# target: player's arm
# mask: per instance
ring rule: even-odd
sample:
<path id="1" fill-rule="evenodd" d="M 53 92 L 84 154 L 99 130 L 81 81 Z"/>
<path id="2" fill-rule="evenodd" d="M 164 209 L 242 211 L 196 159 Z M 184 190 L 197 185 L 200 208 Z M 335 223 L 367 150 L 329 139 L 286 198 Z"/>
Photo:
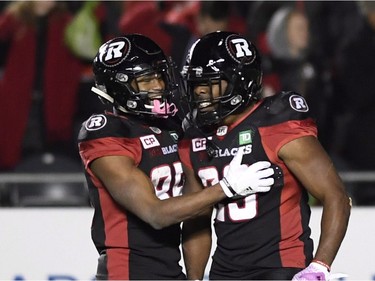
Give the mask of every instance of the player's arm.
<path id="1" fill-rule="evenodd" d="M 252 193 L 268 191 L 273 183 L 273 178 L 270 178 L 274 172 L 269 162 L 263 161 L 258 162 L 248 167 L 241 164 L 243 151 L 233 158 L 225 175 L 225 182 L 222 180 L 218 183 L 197 193 L 192 193 L 181 196 L 169 198 L 165 200 L 160 200 L 155 194 L 151 180 L 136 165 L 132 158 L 125 156 L 107 156 L 98 158 L 92 162 L 91 169 L 95 175 L 105 186 L 116 202 L 155 228 L 159 229 L 185 220 L 194 217 L 202 212 L 207 208 L 227 197 L 231 197 L 240 194 L 245 196 Z"/>
<path id="2" fill-rule="evenodd" d="M 185 266 L 188 280 L 203 280 L 205 268 L 208 261 L 211 250 L 212 237 L 211 234 L 211 222 L 212 208 L 210 207 L 196 217 L 185 221 L 184 220 L 183 227 L 182 246 Z M 183 191 L 186 194 L 202 191 L 203 187 L 199 179 L 197 179 L 193 171 L 187 167 L 183 166 L 186 179 Z"/>
<path id="3" fill-rule="evenodd" d="M 314 259 L 318 260 L 329 266 L 331 265 L 338 251 L 347 229 L 351 206 L 350 199 L 347 195 L 345 188 L 331 160 L 317 139 L 311 136 L 305 136 L 292 141 L 284 145 L 279 152 L 279 157 L 284 161 L 287 166 L 306 188 L 308 192 L 320 201 L 323 207 L 323 212 L 321 222 L 321 231 L 319 243 Z"/>
<path id="4" fill-rule="evenodd" d="M 132 158 L 124 156 L 107 156 L 95 159 L 91 165 L 91 169 L 95 175 L 105 186 L 116 202 L 155 228 L 158 229 L 180 222 L 206 211 L 206 208 L 227 197 L 226 196 L 219 184 L 204 190 L 198 194 L 194 193 L 187 194 L 183 196 L 174 197 L 164 200 L 160 200 L 155 194 L 154 188 L 150 180 L 135 164 Z"/>

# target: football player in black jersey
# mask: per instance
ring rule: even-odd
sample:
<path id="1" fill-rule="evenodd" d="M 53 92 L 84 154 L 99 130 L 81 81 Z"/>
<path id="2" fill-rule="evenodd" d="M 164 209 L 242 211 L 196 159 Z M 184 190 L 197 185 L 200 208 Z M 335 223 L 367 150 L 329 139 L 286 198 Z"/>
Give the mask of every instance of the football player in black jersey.
<path id="1" fill-rule="evenodd" d="M 225 174 L 231 159 L 239 150 L 243 151 L 243 165 L 250 165 L 258 161 L 270 161 L 275 170 L 275 183 L 269 192 L 225 199 L 216 205 L 214 226 L 217 238 L 217 245 L 212 260 L 209 276 L 212 280 L 228 279 L 239 280 L 328 280 L 330 267 L 338 251 L 347 229 L 351 205 L 343 184 L 329 157 L 317 140 L 317 129 L 305 99 L 297 93 L 283 92 L 267 98 L 260 99 L 262 80 L 261 61 L 255 46 L 241 35 L 230 32 L 215 32 L 204 36 L 193 44 L 182 72 L 186 87 L 186 96 L 189 106 L 189 112 L 184 123 L 185 134 L 179 148 L 180 157 L 190 190 L 198 191 L 206 187 L 216 186 L 218 182 L 223 185 L 230 185 Z M 210 216 L 205 230 L 201 223 L 205 219 L 185 221 L 183 230 L 188 242 L 184 244 L 185 260 L 193 261 L 187 271 L 189 279 L 199 276 L 204 269 L 210 252 Z M 323 208 L 320 239 L 314 255 L 311 231 L 309 227 L 310 209 L 308 202 L 308 192 L 321 202 Z M 196 239 L 187 239 L 191 234 Z"/>
<path id="2" fill-rule="evenodd" d="M 181 256 L 179 248 L 181 239 L 180 234 L 180 221 L 199 214 L 215 203 L 238 194 L 246 194 L 269 191 L 274 180 L 271 176 L 274 172 L 269 161 L 262 161 L 249 167 L 241 166 L 241 152 L 234 157 L 227 175 L 232 187 L 218 185 L 198 193 L 180 196 L 185 178 L 177 151 L 180 123 L 173 120 L 178 110 L 173 102 L 172 97 L 176 89 L 173 64 L 164 54 L 160 47 L 147 37 L 135 33 L 110 40 L 101 46 L 93 62 L 93 68 L 96 84 L 91 90 L 104 101 L 113 105 L 114 111 L 93 115 L 83 123 L 79 136 L 79 150 L 84 166 L 91 201 L 95 210 L 92 225 L 92 239 L 100 255 L 96 278 L 102 280 L 133 280 L 137 279 L 156 280 L 168 280 L 187 279 L 179 263 Z M 251 177 L 251 182 L 241 179 Z M 242 178 L 236 178 L 239 172 Z"/>

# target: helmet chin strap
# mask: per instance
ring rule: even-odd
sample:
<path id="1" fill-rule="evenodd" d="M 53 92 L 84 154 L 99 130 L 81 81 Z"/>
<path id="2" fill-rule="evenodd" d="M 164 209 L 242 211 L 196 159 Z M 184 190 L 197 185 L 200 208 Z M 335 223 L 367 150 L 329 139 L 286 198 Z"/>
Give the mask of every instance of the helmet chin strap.
<path id="1" fill-rule="evenodd" d="M 98 95 L 100 97 L 106 100 L 112 104 L 114 104 L 114 99 L 109 95 L 105 92 L 96 87 L 93 86 L 91 89 L 91 91 Z M 125 113 L 131 113 L 128 111 L 123 107 L 119 105 L 116 108 Z"/>
<path id="2" fill-rule="evenodd" d="M 103 98 L 109 102 L 112 103 L 114 103 L 114 99 L 109 95 L 105 92 L 96 87 L 93 86 L 90 90 L 99 96 Z"/>
<path id="3" fill-rule="evenodd" d="M 168 118 L 168 115 L 174 116 L 178 111 L 178 110 L 175 104 L 173 103 L 170 104 L 165 101 L 162 104 L 159 99 L 154 99 L 156 100 L 153 100 L 153 105 L 152 112 L 158 115 L 158 117 Z"/>

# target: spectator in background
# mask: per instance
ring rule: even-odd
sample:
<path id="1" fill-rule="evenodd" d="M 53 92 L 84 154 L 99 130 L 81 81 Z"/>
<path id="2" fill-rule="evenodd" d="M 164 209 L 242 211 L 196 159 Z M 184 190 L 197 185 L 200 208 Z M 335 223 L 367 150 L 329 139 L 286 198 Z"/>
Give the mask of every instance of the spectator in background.
<path id="1" fill-rule="evenodd" d="M 188 27 L 190 31 L 190 37 L 184 50 L 183 61 L 178 64 L 184 65 L 187 53 L 191 46 L 197 39 L 206 34 L 216 31 L 231 31 L 246 34 L 246 23 L 245 18 L 241 16 L 237 10 L 237 1 L 198 1 L 187 6 L 184 10 L 180 9 L 180 15 L 171 16 L 172 11 L 166 16 L 167 20 L 172 21 L 172 17 L 174 22 Z"/>
<path id="2" fill-rule="evenodd" d="M 358 32 L 359 19 L 357 5 L 357 1 L 344 1 L 340 2 L 326 1 L 255 1 L 248 5 L 247 22 L 248 37 L 257 44 L 264 58 L 262 62 L 264 69 L 263 83 L 265 89 L 272 90 L 271 94 L 277 89 L 281 89 L 280 79 L 275 72 L 270 72 L 272 66 L 267 58 L 270 52 L 266 34 L 267 28 L 274 14 L 281 9 L 287 7 L 301 11 L 309 18 L 309 41 L 308 60 L 314 64 L 316 76 L 313 81 L 317 80 L 316 86 L 318 95 L 323 101 L 309 99 L 310 106 L 315 108 L 315 103 L 326 106 L 325 114 L 320 114 L 320 122 L 318 119 L 320 130 L 319 137 L 324 147 L 330 152 L 332 145 L 332 130 L 327 129 L 333 126 L 332 121 L 332 108 L 328 110 L 332 106 L 336 107 L 336 102 L 333 97 L 333 78 L 336 74 L 336 66 L 334 62 L 334 58 L 338 50 L 345 40 Z M 338 161 L 338 168 L 343 167 Z M 315 86 L 311 82 L 310 85 Z"/>
<path id="3" fill-rule="evenodd" d="M 152 39 L 161 46 L 165 53 L 173 58 L 179 69 L 184 65 L 187 52 L 193 42 L 199 37 L 210 32 L 220 30 L 231 30 L 242 33 L 246 32 L 246 20 L 237 12 L 237 1 L 196 1 L 192 2 L 186 1 L 151 1 L 139 2 L 129 1 L 125 6 L 124 13 L 120 20 L 119 27 L 122 33 L 139 33 L 147 36 Z"/>
<path id="4" fill-rule="evenodd" d="M 375 86 L 375 58 L 374 54 L 375 46 L 375 2 L 371 1 L 360 1 L 358 2 L 362 16 L 362 24 L 358 32 L 354 33 L 352 36 L 338 53 L 337 58 L 337 74 L 335 78 L 335 97 L 334 95 L 335 107 L 331 109 L 335 111 L 335 130 L 334 134 L 335 138 L 332 144 L 332 152 L 342 157 L 343 161 L 348 164 L 351 169 L 362 170 L 374 170 L 375 156 L 374 144 L 375 142 L 375 133 L 374 129 L 375 119 L 375 96 L 374 92 Z M 375 204 L 375 187 L 373 183 L 367 184 L 363 183 L 352 191 L 356 203 L 360 205 L 371 205 Z"/>
<path id="5" fill-rule="evenodd" d="M 64 31 L 71 18 L 70 13 L 66 10 L 63 2 L 53 1 L 14 1 L 0 14 L 0 40 L 8 46 L 5 62 L 0 82 L 0 127 L 2 131 L 0 142 L 0 170 L 12 169 L 23 159 L 34 154 L 50 151 L 73 155 L 77 153 L 74 145 L 73 130 L 73 122 L 76 110 L 77 91 L 79 83 L 81 66 L 78 59 L 74 57 L 64 43 Z"/>
<path id="6" fill-rule="evenodd" d="M 231 6 L 229 1 L 201 1 L 198 12 L 196 16 L 195 23 L 195 28 L 194 33 L 196 37 L 200 37 L 206 34 L 216 31 L 220 30 L 225 31 L 229 29 L 229 22 L 230 18 Z"/>
<path id="7" fill-rule="evenodd" d="M 256 43 L 260 52 L 263 53 L 267 51 L 268 47 L 266 41 L 266 30 L 269 23 L 271 19 L 273 14 L 279 9 L 283 7 L 294 7 L 295 3 L 292 1 L 252 1 L 248 6 L 246 21 L 247 27 L 247 36 L 252 42 Z"/>
<path id="8" fill-rule="evenodd" d="M 106 109 L 111 110 L 111 107 L 105 105 L 98 100 L 96 96 L 92 94 L 91 88 L 94 84 L 94 76 L 92 72 L 92 61 L 97 52 L 97 50 L 101 44 L 110 39 L 120 35 L 119 24 L 120 16 L 122 15 L 124 6 L 126 2 L 118 1 L 68 1 L 67 4 L 74 17 L 66 31 L 66 41 L 72 51 L 81 61 L 83 65 L 78 97 L 78 113 L 75 122 L 75 135 L 77 135 L 83 121 L 87 119 L 94 112 L 99 112 Z"/>
<path id="9" fill-rule="evenodd" d="M 189 31 L 185 26 L 165 21 L 165 16 L 174 6 L 178 4 L 178 1 L 144 1 L 140 2 L 136 1 L 128 1 L 125 6 L 123 13 L 119 21 L 119 29 L 123 34 L 138 33 L 147 36 L 156 42 L 164 51 L 166 55 L 171 56 L 179 67 L 179 62 L 184 60 L 184 51 L 190 35 Z"/>
<path id="10" fill-rule="evenodd" d="M 290 7 L 283 7 L 274 13 L 270 21 L 266 31 L 267 46 L 269 50 L 268 57 L 270 61 L 269 66 L 271 70 L 277 73 L 280 80 L 280 88 L 296 91 L 306 96 L 306 83 L 314 74 L 310 64 L 306 61 L 309 43 L 309 23 L 307 17 L 301 12 Z"/>
<path id="11" fill-rule="evenodd" d="M 273 14 L 266 31 L 266 37 L 269 51 L 268 55 L 263 53 L 263 62 L 265 74 L 265 89 L 274 88 L 264 95 L 271 95 L 281 89 L 297 92 L 304 96 L 308 100 L 312 114 L 314 115 L 320 129 L 319 139 L 325 146 L 325 141 L 324 137 L 327 137 L 327 132 L 326 121 L 328 100 L 327 87 L 324 82 L 324 74 L 323 67 L 319 64 L 319 60 L 315 58 L 314 54 L 311 50 L 310 33 L 310 22 L 304 10 L 293 7 L 288 6 L 282 7 Z M 276 87 L 267 83 L 267 75 L 275 74 L 278 79 L 278 83 Z"/>
<path id="12" fill-rule="evenodd" d="M 296 8 L 304 11 L 310 20 L 311 40 L 314 47 L 314 51 L 330 63 L 334 55 L 337 48 L 348 35 L 355 33 L 358 23 L 356 1 L 266 1 L 252 1 L 248 4 L 247 19 L 247 23 L 248 37 L 259 46 L 260 51 L 265 43 L 265 35 L 267 27 L 274 13 L 281 8 L 286 7 Z"/>
<path id="13" fill-rule="evenodd" d="M 240 33 L 245 33 L 246 29 L 246 22 L 244 17 L 239 10 L 241 6 L 239 1 L 198 1 L 194 2 L 183 2 L 187 4 L 175 9 L 171 9 L 165 16 L 165 20 L 170 23 L 180 24 L 188 27 L 191 33 L 195 35 L 197 38 L 213 31 L 222 30 L 233 30 Z"/>

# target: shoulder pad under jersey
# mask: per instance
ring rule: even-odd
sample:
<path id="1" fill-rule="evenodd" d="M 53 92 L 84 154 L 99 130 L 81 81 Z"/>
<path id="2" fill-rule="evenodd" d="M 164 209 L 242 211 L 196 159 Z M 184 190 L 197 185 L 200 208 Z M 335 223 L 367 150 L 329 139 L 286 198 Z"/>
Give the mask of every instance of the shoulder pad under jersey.
<path id="1" fill-rule="evenodd" d="M 273 96 L 265 98 L 258 111 L 261 114 L 268 115 L 268 118 L 272 116 L 282 122 L 289 120 L 302 120 L 311 117 L 309 110 L 309 107 L 304 97 L 294 92 L 281 92 Z"/>
<path id="2" fill-rule="evenodd" d="M 115 115 L 109 114 L 94 114 L 87 119 L 82 125 L 78 137 L 78 142 L 82 141 L 100 138 L 109 137 L 126 137 L 126 133 L 128 130 L 126 126 L 127 122 L 124 122 L 124 118 Z"/>

